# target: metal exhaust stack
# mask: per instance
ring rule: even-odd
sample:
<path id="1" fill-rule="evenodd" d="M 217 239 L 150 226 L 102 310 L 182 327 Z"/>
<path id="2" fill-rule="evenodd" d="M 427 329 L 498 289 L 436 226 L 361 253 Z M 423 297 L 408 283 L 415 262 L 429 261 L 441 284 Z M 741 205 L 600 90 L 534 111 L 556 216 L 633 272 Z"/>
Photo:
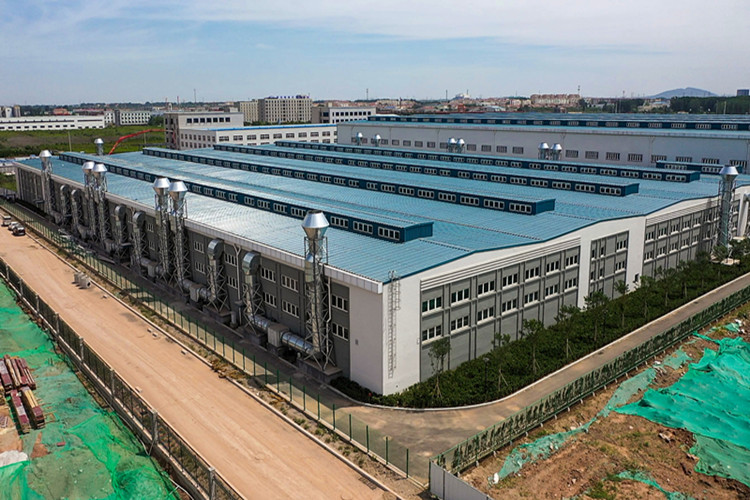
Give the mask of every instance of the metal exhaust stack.
<path id="1" fill-rule="evenodd" d="M 103 156 L 103 148 L 104 142 L 101 138 L 97 138 L 96 140 L 95 138 L 94 144 L 96 145 L 97 155 L 98 156 Z"/>
<path id="2" fill-rule="evenodd" d="M 455 152 L 455 150 L 457 146 L 457 142 L 456 138 L 452 137 L 450 137 L 448 143 L 448 152 Z"/>
<path id="3" fill-rule="evenodd" d="M 465 140 L 461 138 L 457 140 L 456 151 L 458 153 L 462 153 L 464 152 L 465 144 Z"/>
<path id="4" fill-rule="evenodd" d="M 539 144 L 538 151 L 538 159 L 547 159 L 550 148 L 548 144 L 549 143 L 544 142 Z"/>
<path id="5" fill-rule="evenodd" d="M 356 145 L 361 146 L 364 136 L 363 136 L 362 132 L 358 132 L 355 137 L 355 141 Z"/>
<path id="6" fill-rule="evenodd" d="M 189 266 L 189 257 L 186 250 L 186 246 L 184 226 L 184 220 L 186 216 L 186 205 L 185 198 L 188 190 L 183 181 L 172 181 L 169 187 L 169 197 L 171 198 L 172 206 L 171 212 L 175 254 L 174 262 L 175 264 L 175 277 L 180 288 L 187 288 L 185 287 Z"/>
<path id="7" fill-rule="evenodd" d="M 267 333 L 270 322 L 264 317 L 263 300 L 260 282 L 258 278 L 258 270 L 260 266 L 260 255 L 255 252 L 247 252 L 243 258 L 241 265 L 243 276 L 243 288 L 245 315 L 248 323 L 257 331 L 261 333 Z"/>
<path id="8" fill-rule="evenodd" d="M 107 170 L 106 166 L 101 163 L 97 163 L 92 170 L 93 181 L 94 181 L 93 191 L 95 199 L 97 205 L 99 234 L 100 242 L 106 246 L 112 246 L 107 244 L 109 221 L 105 194 L 107 190 L 107 183 L 106 174 Z"/>
<path id="9" fill-rule="evenodd" d="M 378 134 L 374 136 L 373 140 L 375 147 L 379 147 L 381 143 L 381 136 Z"/>
<path id="10" fill-rule="evenodd" d="M 42 150 L 39 154 L 42 164 L 42 181 L 41 185 L 42 189 L 42 197 L 44 204 L 44 211 L 49 216 L 53 215 L 54 205 L 53 199 L 54 193 L 54 186 L 52 181 L 51 154 L 48 150 Z"/>
<path id="11" fill-rule="evenodd" d="M 717 236 L 717 245 L 727 246 L 731 238 L 731 230 L 730 226 L 731 222 L 731 208 L 734 191 L 735 180 L 738 175 L 737 169 L 731 165 L 726 165 L 721 169 L 720 174 L 721 180 L 719 186 L 719 211 L 719 228 Z"/>
<path id="12" fill-rule="evenodd" d="M 88 161 L 83 164 L 82 168 L 84 175 L 84 191 L 86 199 L 88 223 L 88 228 L 87 233 L 89 238 L 94 239 L 96 238 L 96 210 L 94 196 L 95 182 L 93 174 L 95 163 L 92 161 Z M 83 233 L 81 236 L 85 236 Z"/>
<path id="13" fill-rule="evenodd" d="M 327 240 L 325 234 L 329 226 L 327 219 L 320 210 L 310 210 L 301 225 L 306 234 L 305 240 L 306 250 L 304 269 L 307 314 L 306 325 L 307 340 L 312 346 L 312 356 L 324 370 L 329 363 L 333 365 L 333 346 L 329 335 L 328 310 L 326 302 L 327 292 L 323 274 L 325 261 L 327 260 Z"/>
<path id="14" fill-rule="evenodd" d="M 169 179 L 164 177 L 155 179 L 153 186 L 155 193 L 156 222 L 159 244 L 159 266 L 155 273 L 161 277 L 168 277 L 171 270 L 170 265 L 170 257 L 169 218 L 168 190 L 170 185 Z"/>
<path id="15" fill-rule="evenodd" d="M 563 148 L 562 148 L 561 144 L 557 143 L 555 143 L 552 148 L 551 155 L 551 159 L 556 161 L 560 160 Z"/>

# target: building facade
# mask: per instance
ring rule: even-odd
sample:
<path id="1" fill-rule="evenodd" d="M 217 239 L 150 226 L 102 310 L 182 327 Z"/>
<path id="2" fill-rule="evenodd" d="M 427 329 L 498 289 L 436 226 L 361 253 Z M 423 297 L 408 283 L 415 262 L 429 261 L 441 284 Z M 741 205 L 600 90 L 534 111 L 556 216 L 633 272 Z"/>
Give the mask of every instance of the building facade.
<path id="1" fill-rule="evenodd" d="M 290 140 L 315 143 L 335 143 L 337 139 L 337 130 L 335 125 L 324 124 L 314 125 L 304 125 L 295 125 L 257 126 L 227 128 L 185 128 L 180 131 L 177 149 L 191 149 L 212 147 L 217 144 L 261 145 L 272 144 L 280 140 Z"/>
<path id="2" fill-rule="evenodd" d="M 4 118 L 0 118 L 0 131 L 7 130 L 16 130 L 21 131 L 73 129 L 100 128 L 104 128 L 105 125 L 103 116 L 86 116 L 69 115 L 65 116 L 35 116 Z"/>
<path id="3" fill-rule="evenodd" d="M 149 123 L 153 114 L 151 111 L 145 110 L 127 110 L 115 109 L 114 114 L 115 123 L 117 126 L 138 125 L 145 125 Z"/>
<path id="4" fill-rule="evenodd" d="M 311 115 L 312 101 L 309 96 L 298 95 L 296 96 L 289 96 L 269 97 L 258 100 L 258 111 L 259 121 L 267 123 L 287 123 L 291 122 L 302 123 L 309 123 L 311 120 Z"/>
<path id="5" fill-rule="evenodd" d="M 167 147 L 176 149 L 180 148 L 180 144 L 181 130 L 187 128 L 233 127 L 243 127 L 243 117 L 242 113 L 236 112 L 165 112 L 164 117 L 165 141 Z"/>
<path id="6" fill-rule="evenodd" d="M 63 153 L 44 168 L 38 158 L 17 163 L 20 200 L 33 205 L 40 199 L 51 220 L 130 270 L 156 280 L 166 294 L 180 294 L 196 308 L 223 320 L 243 335 L 275 352 L 297 353 L 298 367 L 321 365 L 308 323 L 313 302 L 320 306 L 325 324 L 318 332 L 332 350 L 326 373 L 340 373 L 378 393 L 392 394 L 432 375 L 428 352 L 435 339 L 450 338 L 449 367 L 480 356 L 492 349 L 501 334 L 516 339 L 526 318 L 552 323 L 562 305 L 584 306 L 587 294 L 600 290 L 613 298 L 618 280 L 630 284 L 710 250 L 716 242 L 719 220 L 728 220 L 731 235 L 747 236 L 750 177 L 740 173 L 728 195 L 726 219 L 719 215 L 720 176 L 715 171 L 592 164 L 571 161 L 517 160 L 487 156 L 281 140 L 272 145 L 215 144 L 213 148 L 185 151 L 156 148 L 109 156 Z M 309 243 L 300 226 L 312 210 L 322 210 L 330 225 L 321 243 L 322 303 L 311 297 Z M 182 181 L 188 210 L 153 195 L 159 178 Z M 91 160 L 107 167 L 106 184 L 82 177 L 81 165 Z"/>
<path id="7" fill-rule="evenodd" d="M 357 134 L 361 133 L 366 143 L 374 143 L 376 136 L 380 136 L 380 146 L 433 151 L 448 151 L 451 138 L 464 140 L 463 151 L 470 154 L 497 155 L 519 158 L 538 158 L 540 143 L 559 144 L 561 148 L 560 157 L 568 161 L 625 165 L 652 166 L 661 161 L 720 165 L 729 164 L 745 169 L 750 159 L 750 120 L 745 116 L 683 115 L 543 114 L 539 113 L 517 114 L 488 113 L 482 114 L 395 116 L 375 116 L 365 121 L 339 124 L 339 142 L 353 144 L 357 143 Z"/>
<path id="8" fill-rule="evenodd" d="M 239 109 L 243 114 L 245 123 L 255 123 L 260 121 L 259 109 L 259 105 L 258 100 L 252 100 L 250 101 L 243 101 L 239 102 Z"/>
<path id="9" fill-rule="evenodd" d="M 361 120 L 366 120 L 367 118 L 376 114 L 376 109 L 374 106 L 370 107 L 338 106 L 316 106 L 312 108 L 312 123 L 326 123 L 335 124 L 345 122 Z"/>

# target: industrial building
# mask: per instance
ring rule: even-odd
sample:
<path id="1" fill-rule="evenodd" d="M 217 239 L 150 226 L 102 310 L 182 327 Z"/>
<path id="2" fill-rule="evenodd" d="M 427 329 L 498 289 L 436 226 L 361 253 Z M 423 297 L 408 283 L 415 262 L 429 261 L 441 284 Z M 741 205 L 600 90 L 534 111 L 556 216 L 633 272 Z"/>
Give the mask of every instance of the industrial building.
<path id="1" fill-rule="evenodd" d="M 237 127 L 183 128 L 179 133 L 177 149 L 191 149 L 211 147 L 218 144 L 261 145 L 272 144 L 279 140 L 292 140 L 303 142 L 335 143 L 337 136 L 337 130 L 336 125 L 328 124 L 302 124 L 300 125 L 277 125 Z"/>
<path id="2" fill-rule="evenodd" d="M 366 120 L 367 118 L 376 114 L 376 108 L 373 106 L 346 106 L 325 105 L 321 106 L 316 106 L 312 108 L 312 123 L 328 123 L 335 124 L 345 122 L 361 120 Z"/>
<path id="3" fill-rule="evenodd" d="M 231 128 L 244 126 L 242 113 L 236 112 L 165 112 L 164 116 L 165 144 L 169 147 L 175 149 L 184 149 L 184 129 L 205 129 L 213 127 Z"/>
<path id="4" fill-rule="evenodd" d="M 551 323 L 562 305 L 584 305 L 584 297 L 598 289 L 613 297 L 615 282 L 638 283 L 639 277 L 690 259 L 737 234 L 747 234 L 749 178 L 732 167 L 664 163 L 652 167 L 440 151 L 287 141 L 261 146 L 217 144 L 211 148 L 181 151 L 158 148 L 110 156 L 69 153 L 18 162 L 19 199 L 44 211 L 51 220 L 116 261 L 190 301 L 195 306 L 280 355 L 296 356 L 299 367 L 326 377 L 344 375 L 378 393 L 392 394 L 432 375 L 428 352 L 434 339 L 450 337 L 449 367 L 489 352 L 499 333 L 516 338 L 525 318 Z M 348 140 L 363 123 L 355 123 L 346 135 Z"/>
<path id="5" fill-rule="evenodd" d="M 116 109 L 114 113 L 115 123 L 117 126 L 136 125 L 144 125 L 149 123 L 153 114 L 150 110 L 126 110 Z"/>
<path id="6" fill-rule="evenodd" d="M 258 113 L 260 121 L 266 123 L 309 123 L 311 120 L 311 115 L 312 101 L 309 96 L 303 95 L 297 95 L 295 96 L 279 96 L 263 98 L 258 100 Z"/>
<path id="7" fill-rule="evenodd" d="M 374 116 L 365 121 L 339 124 L 339 143 L 356 144 L 360 133 L 363 141 L 372 145 L 378 138 L 379 145 L 417 150 L 448 151 L 451 138 L 463 141 L 463 152 L 486 155 L 504 155 L 520 158 L 537 158 L 539 143 L 560 144 L 562 159 L 578 162 L 603 162 L 619 165 L 653 166 L 660 161 L 722 165 L 729 164 L 746 169 L 750 157 L 750 118 L 742 115 L 683 115 L 504 113 L 486 113 L 482 114 L 448 114 L 444 115 Z"/>
<path id="8" fill-rule="evenodd" d="M 22 117 L 0 118 L 0 131 L 18 131 L 78 129 L 93 128 L 105 128 L 104 116 L 89 116 L 67 115 L 60 116 L 32 116 Z"/>

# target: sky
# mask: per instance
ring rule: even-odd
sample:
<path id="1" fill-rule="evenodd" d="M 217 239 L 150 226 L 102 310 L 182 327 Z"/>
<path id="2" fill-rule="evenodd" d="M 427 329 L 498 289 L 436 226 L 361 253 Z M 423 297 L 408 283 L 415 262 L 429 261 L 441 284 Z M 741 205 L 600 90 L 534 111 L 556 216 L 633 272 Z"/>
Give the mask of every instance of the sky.
<path id="1" fill-rule="evenodd" d="M 477 97 L 579 92 L 585 96 L 641 96 L 689 86 L 734 96 L 737 88 L 750 88 L 750 44 L 746 41 L 750 19 L 750 0 L 384 0 L 374 1 L 299 0 L 0 0 L 0 104 L 73 104 L 88 102 L 234 101 L 277 95 L 308 94 L 313 99 L 442 98 L 464 92 Z"/>

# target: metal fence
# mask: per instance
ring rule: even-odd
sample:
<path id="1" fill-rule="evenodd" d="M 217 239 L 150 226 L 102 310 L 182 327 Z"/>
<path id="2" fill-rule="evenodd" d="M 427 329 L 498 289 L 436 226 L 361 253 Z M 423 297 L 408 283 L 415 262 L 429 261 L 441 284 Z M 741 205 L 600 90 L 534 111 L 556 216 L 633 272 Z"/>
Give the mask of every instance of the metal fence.
<path id="1" fill-rule="evenodd" d="M 137 391 L 127 384 L 79 335 L 12 270 L 4 260 L 0 257 L 0 275 L 9 285 L 30 310 L 42 321 L 71 361 L 88 377 L 99 394 L 111 405 L 127 425 L 150 447 L 149 452 L 165 460 L 180 481 L 181 485 L 195 497 L 206 498 L 212 500 L 233 500 L 242 498 L 191 446 L 138 395 Z"/>
<path id="2" fill-rule="evenodd" d="M 145 289 L 123 274 L 113 265 L 102 261 L 69 238 L 49 227 L 31 213 L 18 205 L 0 200 L 0 206 L 20 220 L 24 220 L 26 226 L 47 240 L 53 243 L 68 256 L 76 260 L 158 316 L 249 377 L 285 399 L 298 410 L 336 434 L 342 439 L 399 473 L 424 484 L 428 483 L 429 457 L 418 456 L 411 457 L 408 449 L 381 432 L 371 429 L 367 423 L 350 413 L 321 398 L 320 394 L 288 376 L 281 373 L 280 369 L 258 360 L 256 356 L 204 323 L 188 316 L 154 293 Z"/>
<path id="3" fill-rule="evenodd" d="M 459 473 L 495 451 L 508 445 L 539 425 L 632 370 L 685 338 L 695 331 L 720 318 L 737 307 L 750 301 L 750 287 L 746 287 L 701 311 L 684 321 L 621 355 L 617 358 L 587 373 L 569 384 L 521 410 L 500 422 L 482 431 L 442 453 L 432 458 L 431 462 L 449 472 Z M 436 494 L 431 483 L 431 491 Z"/>

